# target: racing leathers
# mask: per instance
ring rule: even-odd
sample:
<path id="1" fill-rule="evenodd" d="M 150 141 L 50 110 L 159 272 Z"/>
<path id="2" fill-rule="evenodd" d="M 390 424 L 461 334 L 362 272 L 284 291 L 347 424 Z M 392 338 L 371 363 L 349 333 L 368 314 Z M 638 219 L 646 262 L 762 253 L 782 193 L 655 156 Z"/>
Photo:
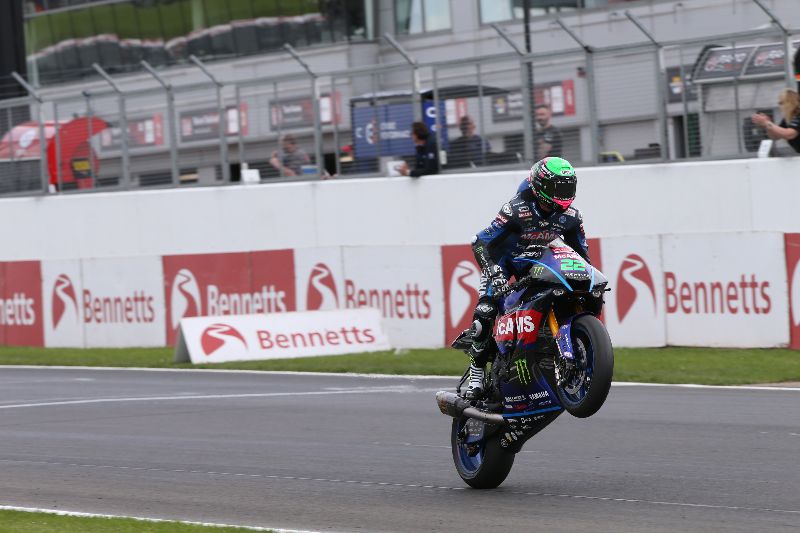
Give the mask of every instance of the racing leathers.
<path id="1" fill-rule="evenodd" d="M 532 260 L 539 259 L 550 242 L 561 236 L 586 262 L 591 263 L 580 212 L 572 206 L 561 212 L 557 211 L 547 212 L 538 205 L 530 188 L 525 181 L 517 194 L 505 204 L 490 225 L 475 236 L 472 245 L 475 256 L 481 270 L 481 279 L 478 304 L 475 310 L 472 335 L 473 347 L 470 351 L 473 366 L 484 367 L 491 352 L 486 347 L 498 309 L 496 296 L 502 296 L 512 276 L 518 279 L 525 275 L 533 264 Z"/>

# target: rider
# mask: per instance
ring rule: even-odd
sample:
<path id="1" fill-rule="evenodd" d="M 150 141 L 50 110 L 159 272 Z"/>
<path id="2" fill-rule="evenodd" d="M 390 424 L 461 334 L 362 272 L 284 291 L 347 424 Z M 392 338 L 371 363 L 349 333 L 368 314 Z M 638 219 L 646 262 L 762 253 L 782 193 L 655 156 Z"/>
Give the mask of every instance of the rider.
<path id="1" fill-rule="evenodd" d="M 481 271 L 480 295 L 469 333 L 471 345 L 468 351 L 470 358 L 470 378 L 466 396 L 472 400 L 481 397 L 483 391 L 484 367 L 494 352 L 490 346 L 492 326 L 498 312 L 498 299 L 508 291 L 510 276 L 518 279 L 527 273 L 533 263 L 520 259 L 538 259 L 551 240 L 561 237 L 589 264 L 589 254 L 580 212 L 571 205 L 575 197 L 577 181 L 575 170 L 569 162 L 559 157 L 548 157 L 535 163 L 514 197 L 504 204 L 492 223 L 473 238 L 472 247 Z"/>

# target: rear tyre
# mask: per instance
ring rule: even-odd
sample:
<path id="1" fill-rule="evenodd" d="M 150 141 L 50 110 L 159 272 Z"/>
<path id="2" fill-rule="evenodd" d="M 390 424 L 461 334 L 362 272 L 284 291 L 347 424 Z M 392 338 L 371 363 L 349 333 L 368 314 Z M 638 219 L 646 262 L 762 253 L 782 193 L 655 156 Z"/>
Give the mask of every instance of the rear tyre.
<path id="1" fill-rule="evenodd" d="M 493 435 L 483 442 L 470 444 L 463 442 L 459 435 L 468 418 L 453 419 L 451 438 L 451 445 L 454 462 L 459 476 L 470 486 L 477 489 L 492 489 L 498 487 L 507 477 L 514 463 L 515 454 L 502 448 L 500 444 L 499 435 Z"/>
<path id="2" fill-rule="evenodd" d="M 572 335 L 573 351 L 576 367 L 563 386 L 557 387 L 557 394 L 562 404 L 569 413 L 580 418 L 589 417 L 598 411 L 607 397 L 612 382 L 614 361 L 613 350 L 607 330 L 594 315 L 582 315 L 574 321 L 571 329 Z"/>

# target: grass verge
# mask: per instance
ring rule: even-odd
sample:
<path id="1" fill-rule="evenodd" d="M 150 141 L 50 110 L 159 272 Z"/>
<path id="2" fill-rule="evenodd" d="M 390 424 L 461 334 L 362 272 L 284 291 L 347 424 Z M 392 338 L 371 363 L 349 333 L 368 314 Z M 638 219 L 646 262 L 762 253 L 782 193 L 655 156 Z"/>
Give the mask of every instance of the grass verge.
<path id="1" fill-rule="evenodd" d="M 104 533 L 199 533 L 203 532 L 224 533 L 244 533 L 253 529 L 233 527 L 206 526 L 176 522 L 155 522 L 131 519 L 118 518 L 62 516 L 46 513 L 15 511 L 0 511 L 0 529 L 5 533 L 60 533 L 81 532 Z"/>
<path id="2" fill-rule="evenodd" d="M 424 349 L 410 350 L 399 353 L 391 352 L 275 360 L 236 362 L 213 365 L 176 364 L 172 362 L 173 351 L 169 348 L 77 349 L 14 347 L 2 346 L 0 350 L 0 365 L 47 365 L 169 368 L 214 368 L 227 369 L 404 374 L 460 375 L 466 367 L 466 355 L 453 349 Z M 800 381 L 800 352 L 783 349 L 727 349 L 670 347 L 650 349 L 631 349 L 619 348 L 615 350 L 615 380 L 661 383 L 684 383 L 726 385 Z"/>

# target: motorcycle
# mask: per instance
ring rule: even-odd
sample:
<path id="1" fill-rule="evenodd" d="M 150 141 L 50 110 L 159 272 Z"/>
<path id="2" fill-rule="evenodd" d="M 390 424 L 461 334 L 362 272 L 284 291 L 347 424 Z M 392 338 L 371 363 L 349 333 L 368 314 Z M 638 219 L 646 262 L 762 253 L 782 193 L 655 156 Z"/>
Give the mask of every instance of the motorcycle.
<path id="1" fill-rule="evenodd" d="M 587 263 L 559 238 L 543 249 L 522 255 L 514 261 L 530 262 L 528 274 L 512 284 L 502 299 L 500 312 L 494 326 L 493 336 L 498 348 L 485 381 L 483 399 L 469 402 L 462 391 L 470 371 L 464 374 L 455 392 L 440 391 L 435 396 L 441 412 L 452 417 L 451 445 L 453 458 L 459 476 L 471 487 L 481 489 L 495 488 L 503 482 L 512 468 L 515 456 L 526 442 L 566 411 L 579 418 L 590 417 L 602 407 L 610 389 L 613 372 L 613 350 L 607 330 L 599 319 L 608 280 L 601 272 Z M 453 347 L 468 349 L 469 329 L 453 342 Z"/>

